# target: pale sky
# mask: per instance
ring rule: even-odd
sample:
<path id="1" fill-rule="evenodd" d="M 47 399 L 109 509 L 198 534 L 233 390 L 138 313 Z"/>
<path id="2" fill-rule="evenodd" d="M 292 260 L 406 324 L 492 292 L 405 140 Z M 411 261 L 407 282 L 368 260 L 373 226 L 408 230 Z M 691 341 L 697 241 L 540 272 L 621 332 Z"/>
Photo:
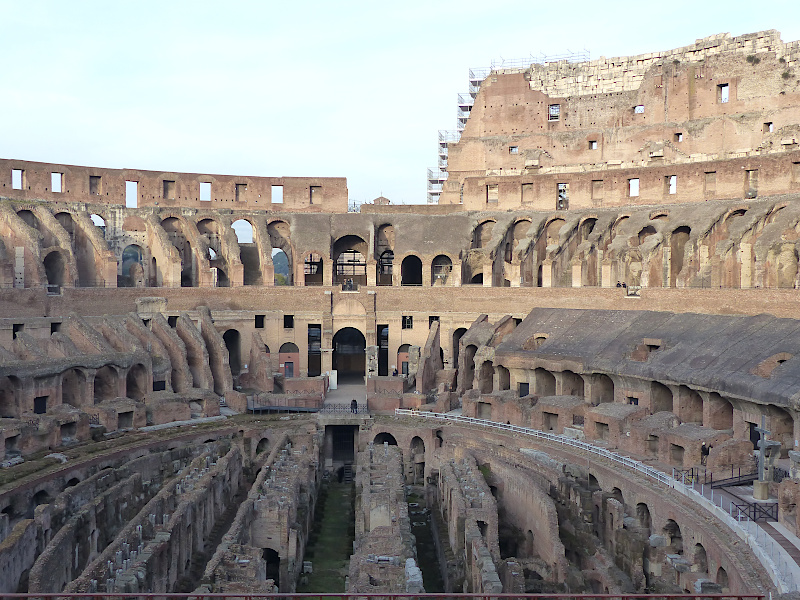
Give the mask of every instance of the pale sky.
<path id="1" fill-rule="evenodd" d="M 467 92 L 469 68 L 487 68 L 492 60 L 588 49 L 592 59 L 671 49 L 722 31 L 737 35 L 773 28 L 780 30 L 784 41 L 800 39 L 800 1 L 771 1 L 561 2 L 485 0 L 378 2 L 169 2 L 0 0 L 0 63 L 4 79 L 0 87 L 0 157 L 102 167 L 263 176 L 347 176 L 351 201 L 364 202 L 383 194 L 395 203 L 425 203 L 426 168 L 436 166 L 437 130 L 455 128 L 457 94 Z"/>

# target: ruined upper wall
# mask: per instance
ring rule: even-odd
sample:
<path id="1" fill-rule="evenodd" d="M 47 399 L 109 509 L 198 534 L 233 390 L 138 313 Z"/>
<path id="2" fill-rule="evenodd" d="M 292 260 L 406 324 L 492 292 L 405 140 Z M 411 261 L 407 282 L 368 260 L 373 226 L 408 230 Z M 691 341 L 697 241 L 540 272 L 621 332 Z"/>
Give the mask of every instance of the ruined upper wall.
<path id="1" fill-rule="evenodd" d="M 346 178 L 316 177 L 263 177 L 150 171 L 131 169 L 112 169 L 4 159 L 0 159 L 0 195 L 17 200 L 40 199 L 63 202 L 81 202 L 126 206 L 126 182 L 136 182 L 136 206 L 185 207 L 242 210 L 289 210 L 297 212 L 347 213 L 348 194 Z M 282 202 L 278 201 L 282 192 Z"/>
<path id="2" fill-rule="evenodd" d="M 781 41 L 779 32 L 775 29 L 732 37 L 727 33 L 721 33 L 696 40 L 695 44 L 674 49 L 631 56 L 608 58 L 602 57 L 596 60 L 577 63 L 563 61 L 541 64 L 533 64 L 527 69 L 500 69 L 498 73 L 527 72 L 530 79 L 530 88 L 554 97 L 594 94 L 602 94 L 638 90 L 643 81 L 645 74 L 651 67 L 673 62 L 700 62 L 712 56 L 729 52 L 750 55 L 762 52 L 774 52 L 778 59 L 784 58 L 787 69 L 800 63 L 800 41 L 785 43 Z"/>

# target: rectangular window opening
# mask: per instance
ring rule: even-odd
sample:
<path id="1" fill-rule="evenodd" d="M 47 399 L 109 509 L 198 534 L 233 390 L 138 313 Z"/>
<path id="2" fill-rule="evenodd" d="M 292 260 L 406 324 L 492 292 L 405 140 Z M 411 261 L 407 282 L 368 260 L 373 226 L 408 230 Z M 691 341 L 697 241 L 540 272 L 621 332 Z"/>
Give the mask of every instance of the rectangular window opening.
<path id="1" fill-rule="evenodd" d="M 629 197 L 638 197 L 640 189 L 640 182 L 639 178 L 633 178 L 628 180 L 629 188 L 629 194 L 628 192 Z"/>
<path id="2" fill-rule="evenodd" d="M 728 103 L 729 99 L 729 84 L 721 84 L 717 86 L 717 97 L 718 103 Z"/>
<path id="3" fill-rule="evenodd" d="M 665 190 L 665 194 L 672 195 L 677 193 L 677 175 L 668 175 L 670 176 L 665 176 L 664 180 L 665 186 L 664 185 Z"/>
<path id="4" fill-rule="evenodd" d="M 533 184 L 529 183 L 523 183 L 521 187 L 522 191 L 522 204 L 528 204 L 534 202 L 534 189 Z"/>
<path id="5" fill-rule="evenodd" d="M 199 201 L 211 201 L 211 182 L 200 182 L 199 187 Z"/>
<path id="6" fill-rule="evenodd" d="M 429 318 L 429 329 L 431 325 L 432 327 L 433 322 L 438 322 L 440 319 L 441 318 L 437 315 L 430 315 Z"/>
<path id="7" fill-rule="evenodd" d="M 274 203 L 284 203 L 284 191 L 282 185 L 272 185 L 271 188 L 271 201 L 274 205 Z"/>
<path id="8" fill-rule="evenodd" d="M 758 169 L 752 170 L 745 170 L 744 193 L 746 198 L 753 198 L 757 197 L 758 183 Z"/>
<path id="9" fill-rule="evenodd" d="M 309 204 L 318 204 L 321 202 L 322 194 L 322 190 L 321 186 L 310 186 L 309 191 Z"/>
<path id="10" fill-rule="evenodd" d="M 244 201 L 244 197 L 247 190 L 247 184 L 237 183 L 235 186 L 235 201 L 239 202 L 240 201 Z"/>
<path id="11" fill-rule="evenodd" d="M 589 143 L 589 149 L 591 150 L 595 150 L 598 148 L 598 144 L 596 140 L 591 140 L 587 143 Z"/>
<path id="12" fill-rule="evenodd" d="M 178 316 L 169 316 L 167 319 L 168 324 L 171 328 L 175 328 L 177 325 L 178 320 Z"/>
<path id="13" fill-rule="evenodd" d="M 126 208 L 138 208 L 138 181 L 125 181 L 125 202 Z"/>
<path id="14" fill-rule="evenodd" d="M 705 195 L 714 194 L 716 190 L 716 172 L 705 172 L 704 191 Z"/>
<path id="15" fill-rule="evenodd" d="M 636 105 L 634 108 L 634 113 L 637 114 L 642 114 L 645 112 L 645 108 L 644 105 Z"/>
<path id="16" fill-rule="evenodd" d="M 175 200 L 176 189 L 175 180 L 163 180 L 163 199 L 168 200 Z"/>
<path id="17" fill-rule="evenodd" d="M 514 155 L 515 155 L 519 154 L 519 150 L 518 146 L 510 146 L 509 149 L 509 154 Z"/>
<path id="18" fill-rule="evenodd" d="M 413 327 L 413 316 L 404 316 L 406 315 L 402 316 L 402 329 L 412 329 Z"/>
<path id="19" fill-rule="evenodd" d="M 12 189 L 21 190 L 25 188 L 25 171 L 20 169 L 12 169 Z"/>
<path id="20" fill-rule="evenodd" d="M 495 204 L 498 203 L 499 197 L 499 184 L 488 184 L 486 187 L 486 199 L 487 203 L 491 203 Z"/>
<path id="21" fill-rule="evenodd" d="M 284 315 L 284 329 L 293 329 L 294 327 L 294 315 Z"/>
<path id="22" fill-rule="evenodd" d="M 604 180 L 592 180 L 591 189 L 591 196 L 592 200 L 602 200 L 604 195 Z"/>
<path id="23" fill-rule="evenodd" d="M 51 174 L 51 191 L 54 193 L 63 193 L 63 173 L 53 172 Z"/>
<path id="24" fill-rule="evenodd" d="M 629 405 L 638 406 L 639 400 L 637 397 L 628 396 L 627 398 L 627 402 Z"/>
<path id="25" fill-rule="evenodd" d="M 551 104 L 548 108 L 548 121 L 558 121 L 560 117 L 560 104 Z"/>
<path id="26" fill-rule="evenodd" d="M 679 143 L 683 141 L 683 133 L 679 132 L 678 132 L 674 134 L 674 141 Z"/>
<path id="27" fill-rule="evenodd" d="M 763 125 L 763 133 L 771 133 L 774 131 L 774 127 L 772 122 L 765 122 Z"/>
<path id="28" fill-rule="evenodd" d="M 557 199 L 556 210 L 568 210 L 569 206 L 569 183 L 557 183 Z"/>
<path id="29" fill-rule="evenodd" d="M 529 395 L 529 383 L 527 382 L 520 382 L 519 384 L 518 382 L 519 397 L 523 397 Z"/>
<path id="30" fill-rule="evenodd" d="M 23 331 L 24 331 L 24 324 L 12 324 L 12 339 L 16 339 L 17 335 Z"/>
<path id="31" fill-rule="evenodd" d="M 154 380 L 153 383 L 153 391 L 165 391 L 166 389 L 166 381 L 164 380 L 158 381 Z"/>
<path id="32" fill-rule="evenodd" d="M 800 162 L 793 162 L 791 170 L 791 179 L 792 183 L 800 183 Z"/>
<path id="33" fill-rule="evenodd" d="M 254 327 L 257 329 L 263 329 L 265 326 L 265 315 L 255 315 L 254 318 Z"/>
<path id="34" fill-rule="evenodd" d="M 62 323 L 60 322 L 52 322 L 50 325 L 50 332 L 52 336 L 52 334 L 60 331 Z"/>
<path id="35" fill-rule="evenodd" d="M 89 195 L 102 195 L 102 180 L 101 176 L 89 176 Z"/>
<path id="36" fill-rule="evenodd" d="M 34 397 L 34 414 L 45 414 L 47 410 L 47 403 L 49 396 Z"/>

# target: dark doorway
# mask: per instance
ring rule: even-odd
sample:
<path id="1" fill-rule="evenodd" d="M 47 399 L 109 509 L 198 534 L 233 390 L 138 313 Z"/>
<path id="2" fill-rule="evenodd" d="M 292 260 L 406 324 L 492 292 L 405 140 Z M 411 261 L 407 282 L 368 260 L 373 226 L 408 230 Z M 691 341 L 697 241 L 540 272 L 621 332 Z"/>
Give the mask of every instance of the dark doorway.
<path id="1" fill-rule="evenodd" d="M 366 341 L 364 335 L 358 330 L 351 327 L 341 329 L 335 334 L 333 340 L 333 355 L 332 359 L 333 369 L 337 370 L 339 382 L 363 383 L 366 366 Z"/>
<path id="2" fill-rule="evenodd" d="M 273 581 L 280 591 L 280 584 L 279 580 L 280 576 L 280 557 L 277 551 L 267 548 L 263 552 L 263 558 L 266 563 L 266 578 L 274 580 Z"/>
<path id="3" fill-rule="evenodd" d="M 334 463 L 345 464 L 352 464 L 355 459 L 355 444 L 358 426 L 356 425 L 332 425 L 326 427 L 326 438 L 330 436 L 330 442 L 331 458 Z"/>
<path id="4" fill-rule="evenodd" d="M 241 336 L 237 329 L 228 329 L 223 335 L 224 342 L 229 354 L 229 364 L 233 378 L 238 377 L 241 371 Z"/>
<path id="5" fill-rule="evenodd" d="M 386 323 L 377 325 L 378 352 L 378 376 L 389 376 L 388 363 L 388 351 L 389 331 L 389 327 Z"/>

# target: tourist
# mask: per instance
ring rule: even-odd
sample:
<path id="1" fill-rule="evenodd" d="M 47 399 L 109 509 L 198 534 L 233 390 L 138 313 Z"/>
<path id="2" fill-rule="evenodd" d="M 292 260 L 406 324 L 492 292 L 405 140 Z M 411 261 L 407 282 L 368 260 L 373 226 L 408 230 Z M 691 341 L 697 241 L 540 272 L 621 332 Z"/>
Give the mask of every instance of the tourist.
<path id="1" fill-rule="evenodd" d="M 351 412 L 355 414 L 356 413 L 358 412 L 358 403 L 356 399 L 352 399 L 350 406 L 351 406 Z"/>

